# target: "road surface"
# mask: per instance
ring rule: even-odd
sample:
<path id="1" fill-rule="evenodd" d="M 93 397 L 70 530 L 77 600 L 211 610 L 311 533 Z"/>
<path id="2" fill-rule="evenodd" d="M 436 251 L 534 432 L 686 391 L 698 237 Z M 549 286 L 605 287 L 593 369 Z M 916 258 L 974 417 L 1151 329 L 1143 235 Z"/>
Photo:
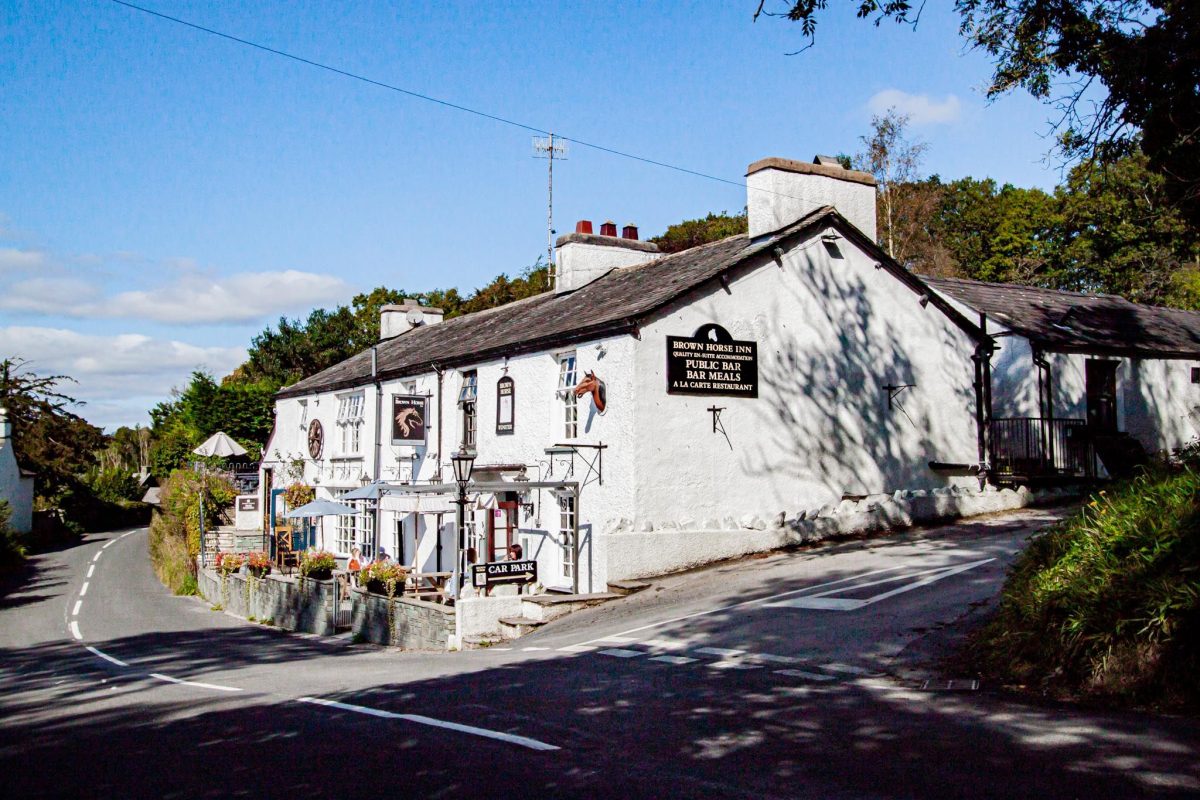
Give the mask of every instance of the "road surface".
<path id="1" fill-rule="evenodd" d="M 1200 723 L 1136 713 L 1105 713 L 1020 701 L 961 680 L 947 685 L 926 664 L 997 593 L 1007 564 L 1054 512 L 1025 511 L 949 526 L 751 559 L 656 581 L 647 591 L 565 618 L 507 646 L 462 653 L 413 653 L 285 634 L 210 610 L 200 599 L 169 596 L 149 570 L 145 530 L 106 534 L 32 560 L 26 581 L 0 598 L 0 759 L 6 796 L 188 797 L 269 796 L 443 797 L 1024 798 L 1195 796 L 1200 792 Z"/>

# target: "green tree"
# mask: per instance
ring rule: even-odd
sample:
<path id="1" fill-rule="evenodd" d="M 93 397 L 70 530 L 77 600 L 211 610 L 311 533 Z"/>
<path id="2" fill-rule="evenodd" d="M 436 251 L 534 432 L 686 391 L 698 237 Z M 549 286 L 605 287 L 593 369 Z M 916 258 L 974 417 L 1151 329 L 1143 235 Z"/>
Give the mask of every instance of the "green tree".
<path id="1" fill-rule="evenodd" d="M 908 205 L 922 195 L 912 190 L 918 183 L 920 165 L 928 145 L 910 140 L 907 133 L 909 117 L 892 108 L 881 115 L 873 115 L 871 122 L 871 134 L 859 138 L 866 149 L 856 158 L 860 168 L 872 174 L 876 180 L 877 194 L 878 242 L 892 258 L 903 262 L 907 260 L 907 253 L 897 251 L 899 221 L 909 212 Z"/>
<path id="2" fill-rule="evenodd" d="M 669 226 L 663 234 L 649 239 L 652 243 L 656 244 L 663 253 L 674 253 L 712 242 L 719 241 L 734 235 L 743 234 L 748 231 L 748 219 L 745 211 L 736 215 L 731 215 L 724 211 L 719 214 L 709 213 L 703 218 L 687 220 Z"/>
<path id="3" fill-rule="evenodd" d="M 1165 195 L 1178 205 L 1191 227 L 1200 229 L 1200 3 L 1190 0 L 955 0 L 962 35 L 971 46 L 988 54 L 996 66 L 987 93 L 990 99 L 1019 88 L 1056 107 L 1060 151 L 1069 159 L 1112 161 L 1140 149 L 1147 154 L 1148 167 L 1163 177 Z M 817 19 L 830 0 L 785 0 L 777 10 L 761 0 L 755 12 L 800 22 L 811 47 L 814 41 Z M 916 24 L 924 4 L 901 0 L 847 0 L 860 17 Z"/>

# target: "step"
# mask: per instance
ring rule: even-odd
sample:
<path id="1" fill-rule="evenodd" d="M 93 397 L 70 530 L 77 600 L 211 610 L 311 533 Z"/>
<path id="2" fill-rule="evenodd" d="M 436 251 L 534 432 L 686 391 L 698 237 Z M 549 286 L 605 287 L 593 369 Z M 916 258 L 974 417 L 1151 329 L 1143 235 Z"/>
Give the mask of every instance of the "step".
<path id="1" fill-rule="evenodd" d="M 621 581 L 610 581 L 607 585 L 609 592 L 621 595 L 627 595 L 639 592 L 649 588 L 650 583 L 631 580 L 625 580 Z"/>
<path id="2" fill-rule="evenodd" d="M 496 635 L 482 635 L 478 636 L 467 636 L 462 639 L 462 650 L 471 650 L 484 649 L 501 644 L 506 640 L 504 638 Z"/>
<path id="3" fill-rule="evenodd" d="M 522 597 L 522 613 L 527 618 L 547 622 L 587 607 L 622 597 L 623 595 L 609 592 L 573 595 L 539 595 L 528 597 Z"/>
<path id="4" fill-rule="evenodd" d="M 500 627 L 501 635 L 510 639 L 519 637 L 531 632 L 542 625 L 547 621 L 522 617 L 503 617 L 498 620 Z"/>

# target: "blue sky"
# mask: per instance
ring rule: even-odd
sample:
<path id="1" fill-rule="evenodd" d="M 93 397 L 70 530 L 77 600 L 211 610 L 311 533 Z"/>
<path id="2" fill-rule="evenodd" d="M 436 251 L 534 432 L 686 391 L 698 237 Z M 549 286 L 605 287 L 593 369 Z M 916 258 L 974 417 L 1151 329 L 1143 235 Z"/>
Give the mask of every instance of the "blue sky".
<path id="1" fill-rule="evenodd" d="M 417 291 L 452 285 L 468 291 L 501 272 L 518 273 L 545 252 L 545 162 L 533 158 L 530 133 L 337 76 L 150 17 L 103 0 L 1 0 L 0 25 L 0 355 L 26 357 L 37 372 L 73 374 L 85 417 L 106 427 L 149 422 L 145 411 L 200 366 L 221 376 L 239 363 L 252 336 L 279 317 L 339 303 L 377 284 Z M 845 2 L 820 19 L 816 48 L 788 56 L 803 44 L 798 26 L 774 18 L 751 22 L 755 0 L 685 3 L 364 3 L 141 0 L 150 8 L 354 72 L 562 134 L 738 181 L 757 158 L 856 151 L 873 113 L 893 104 L 913 113 L 912 133 L 929 144 L 924 172 L 1051 187 L 1060 174 L 1045 158 L 1047 109 L 1020 94 L 986 104 L 987 59 L 963 50 L 950 4 L 929 4 L 918 28 L 858 21 Z M 649 236 L 682 219 L 744 206 L 744 190 L 574 146 L 555 172 L 556 228 L 570 231 L 576 219 L 633 221 Z"/>

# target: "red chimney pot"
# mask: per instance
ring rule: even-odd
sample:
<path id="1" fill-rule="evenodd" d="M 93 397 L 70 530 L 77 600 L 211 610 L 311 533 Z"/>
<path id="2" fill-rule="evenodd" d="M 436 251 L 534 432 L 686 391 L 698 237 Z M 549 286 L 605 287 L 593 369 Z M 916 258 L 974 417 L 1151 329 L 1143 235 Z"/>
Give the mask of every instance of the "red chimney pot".
<path id="1" fill-rule="evenodd" d="M 630 223 L 625 225 L 622 230 L 622 238 L 632 240 L 638 240 L 638 229 L 635 224 Z"/>
<path id="2" fill-rule="evenodd" d="M 593 229 L 592 222 L 589 220 L 580 220 L 576 222 L 575 233 L 586 234 L 593 234 Z"/>
<path id="3" fill-rule="evenodd" d="M 615 237 L 617 236 L 617 231 L 615 223 L 610 220 L 601 224 L 600 235 L 604 236 Z"/>

